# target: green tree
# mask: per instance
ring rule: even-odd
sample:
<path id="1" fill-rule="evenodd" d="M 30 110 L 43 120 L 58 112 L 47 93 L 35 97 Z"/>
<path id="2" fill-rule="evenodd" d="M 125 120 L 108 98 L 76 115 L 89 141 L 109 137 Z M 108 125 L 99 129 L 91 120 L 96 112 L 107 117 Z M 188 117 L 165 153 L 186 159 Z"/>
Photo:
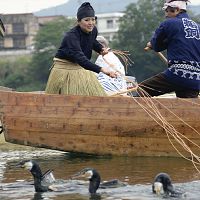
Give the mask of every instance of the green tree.
<path id="1" fill-rule="evenodd" d="M 166 66 L 153 51 L 145 52 L 144 49 L 147 43 L 151 38 L 155 30 L 159 25 L 165 18 L 164 13 L 162 9 L 163 5 L 163 1 L 157 0 L 141 0 L 136 4 L 130 4 L 127 8 L 124 16 L 120 20 L 120 25 L 118 33 L 111 46 L 116 49 L 125 50 L 129 51 L 131 55 L 131 59 L 136 63 L 128 68 L 128 75 L 132 75 L 136 77 L 139 82 L 155 74 L 164 70 Z M 194 15 L 191 11 L 188 11 L 189 14 L 198 24 L 200 20 L 199 17 Z M 165 56 L 167 52 L 163 52 Z"/>
<path id="2" fill-rule="evenodd" d="M 56 52 L 56 51 L 60 44 L 61 40 L 63 37 L 65 32 L 69 30 L 75 24 L 75 20 L 73 19 L 67 19 L 63 17 L 48 23 L 42 26 L 38 32 L 35 39 L 35 50 L 32 59 L 32 61 L 29 67 L 29 74 L 31 79 L 32 79 L 29 85 L 31 89 L 36 90 L 44 90 L 49 74 L 49 70 L 51 66 L 52 62 L 52 60 Z"/>
<path id="3" fill-rule="evenodd" d="M 131 4 L 128 6 L 124 16 L 121 18 L 120 23 L 119 31 L 117 36 L 112 44 L 114 48 L 129 51 L 131 55 L 131 59 L 134 61 L 134 65 L 130 66 L 128 69 L 128 75 L 135 75 L 139 82 L 140 81 L 164 69 L 165 65 L 156 56 L 153 52 L 144 52 L 144 48 L 151 37 L 156 28 L 160 23 L 160 22 L 164 20 L 164 13 L 161 8 L 162 8 L 163 2 L 159 0 L 141 0 L 136 4 Z"/>
<path id="4" fill-rule="evenodd" d="M 29 56 L 23 57 L 25 56 L 17 58 L 5 58 L 0 61 L 1 70 L 0 71 L 0 85 L 16 89 L 20 88 L 22 86 L 26 85 L 29 81 L 28 71 L 28 67 L 30 63 L 31 57 Z"/>

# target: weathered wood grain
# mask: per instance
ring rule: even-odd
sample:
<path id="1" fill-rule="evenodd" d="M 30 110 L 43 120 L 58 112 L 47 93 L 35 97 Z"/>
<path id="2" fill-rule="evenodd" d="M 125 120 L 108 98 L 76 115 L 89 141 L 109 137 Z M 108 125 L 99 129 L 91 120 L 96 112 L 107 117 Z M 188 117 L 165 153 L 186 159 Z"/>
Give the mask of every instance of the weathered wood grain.
<path id="1" fill-rule="evenodd" d="M 168 140 L 167 135 L 163 128 L 159 125 L 161 122 L 156 123 L 153 119 L 143 110 L 140 105 L 147 106 L 143 98 L 109 97 L 94 97 L 82 96 L 52 95 L 32 93 L 8 92 L 0 91 L 0 117 L 5 129 L 4 133 L 7 142 L 26 145 L 30 146 L 41 147 L 65 151 L 91 153 L 94 154 L 101 154 L 137 156 L 179 156 Z M 175 127 L 180 133 L 193 141 L 200 146 L 200 136 L 192 130 L 191 126 L 200 132 L 199 114 L 200 112 L 200 99 L 155 98 L 151 98 L 154 104 L 165 120 Z M 185 143 L 195 152 L 200 152 L 200 149 L 190 142 L 184 139 Z M 177 148 L 187 156 L 190 155 L 170 136 Z M 148 107 L 147 111 L 152 111 Z M 187 122 L 191 127 L 187 127 Z"/>

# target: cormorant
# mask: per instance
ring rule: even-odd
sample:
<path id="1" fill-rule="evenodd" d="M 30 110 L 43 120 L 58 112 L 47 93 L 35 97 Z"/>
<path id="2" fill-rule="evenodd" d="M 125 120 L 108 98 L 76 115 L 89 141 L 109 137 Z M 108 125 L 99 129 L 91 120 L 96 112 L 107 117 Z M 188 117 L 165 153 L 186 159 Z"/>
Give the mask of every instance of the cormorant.
<path id="1" fill-rule="evenodd" d="M 166 195 L 173 197 L 178 197 L 182 195 L 183 193 L 176 191 L 175 190 L 172 184 L 172 182 L 170 176 L 166 173 L 160 173 L 155 176 L 152 186 L 152 189 L 153 193 L 159 194 L 164 193 Z"/>
<path id="2" fill-rule="evenodd" d="M 43 175 L 39 165 L 36 161 L 32 160 L 24 160 L 26 161 L 21 161 L 18 165 L 30 171 L 34 179 L 34 184 L 35 190 L 36 192 L 40 192 L 55 191 L 55 190 L 51 184 L 55 181 L 55 179 L 52 173 L 52 170 L 47 170 Z"/>
<path id="3" fill-rule="evenodd" d="M 84 168 L 79 172 L 72 176 L 71 177 L 72 179 L 81 178 L 85 178 L 89 180 L 89 193 L 94 194 L 95 194 L 98 188 L 104 188 L 102 189 L 109 188 L 113 188 L 121 186 L 126 186 L 126 184 L 116 179 L 108 181 L 101 183 L 101 179 L 100 175 L 98 171 L 92 168 Z"/>

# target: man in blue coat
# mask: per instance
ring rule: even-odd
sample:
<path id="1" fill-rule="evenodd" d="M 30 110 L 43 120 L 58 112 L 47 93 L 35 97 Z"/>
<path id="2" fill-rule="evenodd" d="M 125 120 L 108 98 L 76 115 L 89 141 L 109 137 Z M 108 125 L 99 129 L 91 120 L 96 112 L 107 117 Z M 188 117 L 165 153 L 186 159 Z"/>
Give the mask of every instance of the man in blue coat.
<path id="1" fill-rule="evenodd" d="M 150 42 L 147 43 L 147 46 L 157 52 L 167 50 L 168 67 L 165 71 L 154 76 L 140 83 L 139 86 L 138 92 L 140 96 L 156 96 L 161 95 L 166 93 L 175 92 L 177 97 L 182 98 L 197 98 L 199 94 L 200 84 L 200 25 L 190 19 L 188 15 L 186 10 L 187 0 L 178 1 L 174 0 L 166 0 L 163 9 L 165 11 L 166 19 L 156 30 Z"/>

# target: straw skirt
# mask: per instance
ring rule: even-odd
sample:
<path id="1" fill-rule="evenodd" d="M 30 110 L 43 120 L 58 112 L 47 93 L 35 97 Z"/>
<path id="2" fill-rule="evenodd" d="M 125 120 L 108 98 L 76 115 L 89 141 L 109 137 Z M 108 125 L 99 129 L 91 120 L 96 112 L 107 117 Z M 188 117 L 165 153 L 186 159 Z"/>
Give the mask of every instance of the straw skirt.
<path id="1" fill-rule="evenodd" d="M 45 92 L 49 94 L 56 94 L 77 95 L 98 96 L 107 96 L 103 88 L 99 82 L 98 81 L 96 76 L 94 72 L 87 70 L 86 70 L 77 64 L 68 61 L 55 58 L 54 59 L 54 60 L 50 75 L 46 86 Z"/>

